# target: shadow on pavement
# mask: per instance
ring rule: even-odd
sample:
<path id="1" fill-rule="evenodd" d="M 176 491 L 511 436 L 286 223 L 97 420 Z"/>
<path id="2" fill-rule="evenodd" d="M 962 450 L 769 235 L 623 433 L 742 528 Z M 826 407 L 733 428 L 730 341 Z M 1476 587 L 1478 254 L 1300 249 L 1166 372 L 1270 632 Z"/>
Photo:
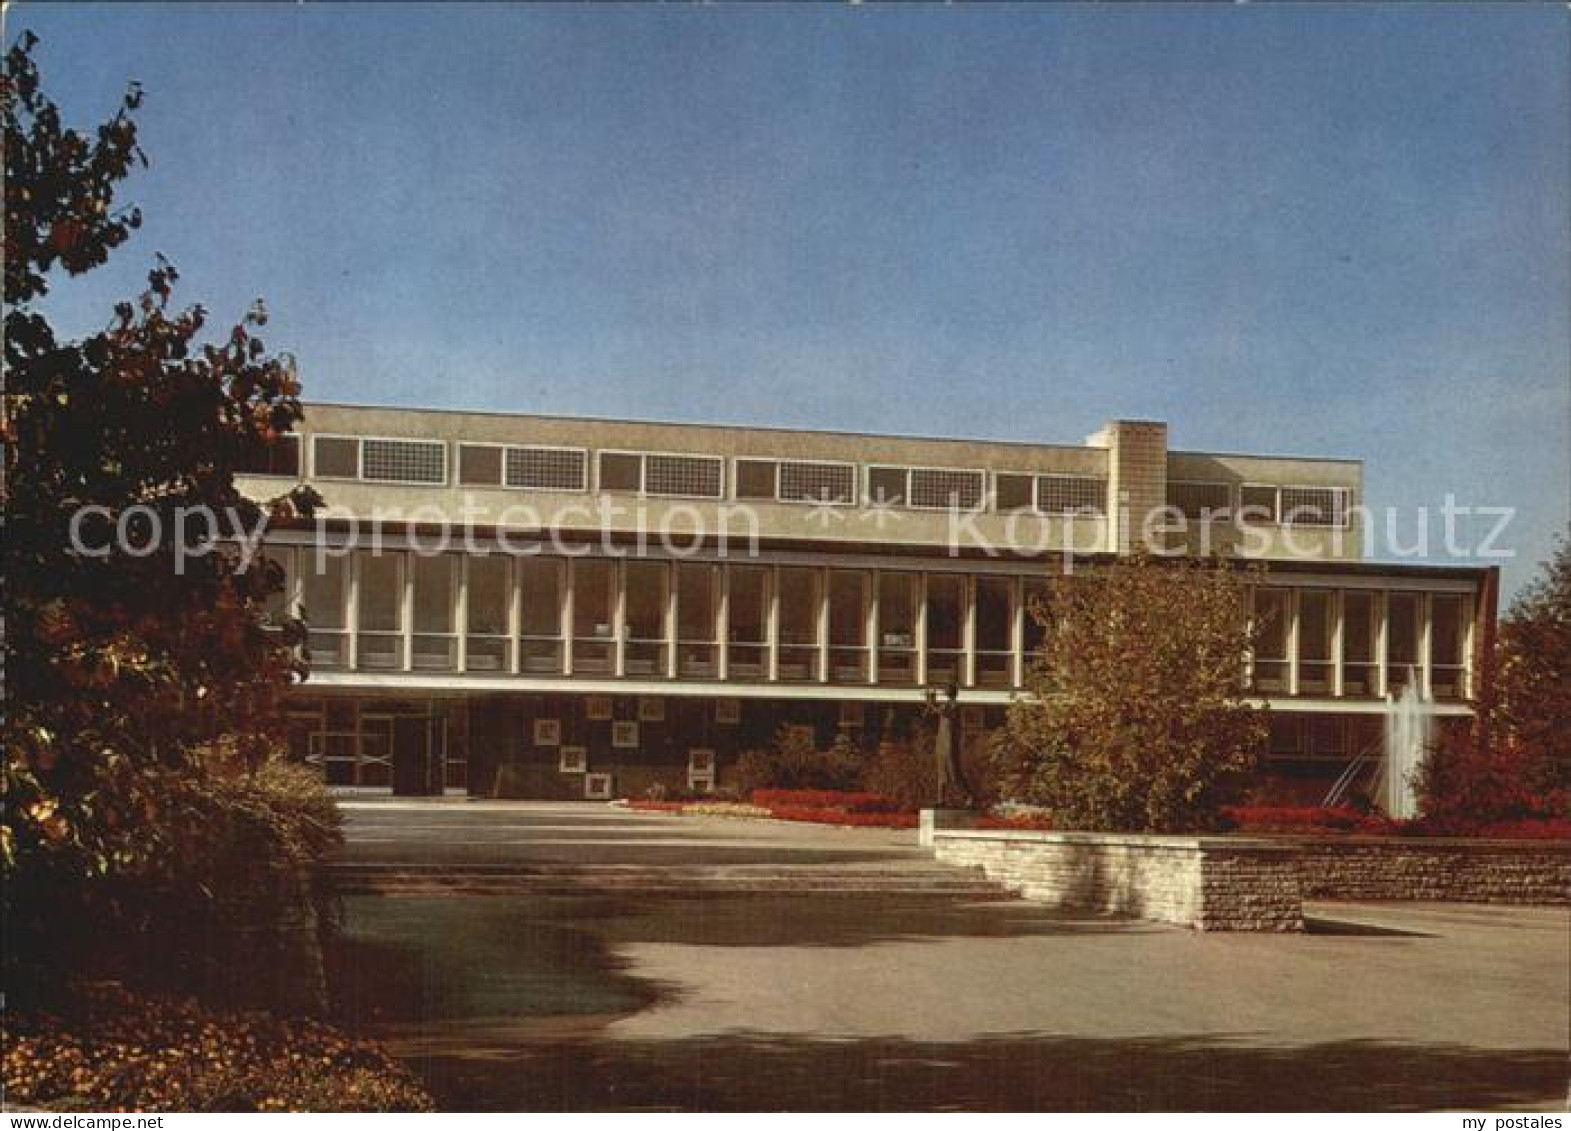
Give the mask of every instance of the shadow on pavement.
<path id="1" fill-rule="evenodd" d="M 409 1059 L 445 1110 L 818 1110 L 1401 1111 L 1551 1107 L 1565 1098 L 1565 1051 L 1487 1051 L 1451 1046 L 1414 1047 L 1354 1041 L 1293 1048 L 1263 1048 L 1206 1039 L 1097 1040 L 1014 1034 L 950 1045 L 884 1040 L 816 1041 L 746 1033 L 675 1041 L 570 1040 L 520 1047 L 504 1055 L 416 1056 Z"/>

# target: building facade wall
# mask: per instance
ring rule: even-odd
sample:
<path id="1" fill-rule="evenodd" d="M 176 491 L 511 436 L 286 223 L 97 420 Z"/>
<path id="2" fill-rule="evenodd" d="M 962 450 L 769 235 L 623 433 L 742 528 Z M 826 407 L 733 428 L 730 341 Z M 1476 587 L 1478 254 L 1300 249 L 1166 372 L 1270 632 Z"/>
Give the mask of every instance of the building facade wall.
<path id="1" fill-rule="evenodd" d="M 767 744 L 780 726 L 811 726 L 823 743 L 847 729 L 864 741 L 903 729 L 933 687 L 955 686 L 978 736 L 1019 692 L 1043 630 L 1027 611 L 1058 570 L 1089 567 L 1137 548 L 1149 516 L 1173 510 L 1205 516 L 1182 533 L 1163 532 L 1157 548 L 1188 554 L 1231 548 L 1267 566 L 1254 588 L 1255 618 L 1265 630 L 1243 679 L 1277 717 L 1272 758 L 1311 789 L 1370 746 L 1387 699 L 1410 683 L 1435 700 L 1438 714 L 1465 718 L 1475 686 L 1480 635 L 1493 626 L 1492 576 L 1482 570 L 1375 567 L 1361 561 L 1362 470 L 1358 462 L 1172 451 L 1161 422 L 1114 421 L 1080 447 L 523 416 L 309 405 L 295 456 L 240 480 L 259 499 L 308 480 L 329 499 L 323 522 L 271 531 L 264 549 L 288 579 L 273 612 L 308 620 L 311 679 L 296 698 L 303 749 L 338 784 L 388 789 L 400 772 L 395 746 L 423 743 L 435 768 L 411 787 L 582 797 L 588 774 L 611 773 L 617 792 L 718 786 L 739 752 Z M 786 495 L 786 472 L 822 474 L 841 496 Z M 528 469 L 560 459 L 576 489 L 538 485 Z M 560 747 L 583 747 L 587 770 L 563 769 Z M 713 770 L 693 776 L 693 752 L 713 751 Z M 539 743 L 536 722 L 556 720 L 561 735 Z M 617 723 L 635 724 L 636 742 L 612 741 Z M 1243 507 L 1264 500 L 1266 514 L 1243 522 Z M 947 507 L 927 496 L 953 481 Z"/>

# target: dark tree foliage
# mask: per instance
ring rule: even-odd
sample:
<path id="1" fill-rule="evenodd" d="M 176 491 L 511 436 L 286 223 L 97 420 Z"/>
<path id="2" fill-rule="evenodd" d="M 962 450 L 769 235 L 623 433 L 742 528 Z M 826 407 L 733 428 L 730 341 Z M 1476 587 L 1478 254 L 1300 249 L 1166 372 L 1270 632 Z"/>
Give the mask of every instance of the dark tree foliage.
<path id="1" fill-rule="evenodd" d="M 132 84 L 113 118 L 89 133 L 66 127 L 42 86 L 27 33 L 7 53 L 0 94 L 5 126 L 4 642 L 7 713 L 3 854 L 8 880 L 20 872 L 86 876 L 130 868 L 166 849 L 159 818 L 167 784 L 191 774 L 198 750 L 225 735 L 261 742 L 276 720 L 280 695 L 296 673 L 297 623 L 275 633 L 262 627 L 263 604 L 282 584 L 278 571 L 259 558 L 246 570 L 232 541 L 200 554 L 214 536 L 255 535 L 266 518 L 309 514 L 319 499 L 301 488 L 262 507 L 237 492 L 233 475 L 291 429 L 302 413 L 291 361 L 268 353 L 257 333 L 266 318 L 260 303 L 215 345 L 202 340 L 205 311 L 171 305 L 176 270 L 159 256 L 141 297 L 118 305 L 104 330 L 79 341 L 59 342 L 39 306 L 57 272 L 78 275 L 103 263 L 139 227 L 140 213 L 116 200 L 120 184 L 144 158 L 137 144 L 138 87 Z M 130 546 L 115 545 L 118 526 Z"/>
<path id="2" fill-rule="evenodd" d="M 1512 604 L 1500 627 L 1499 690 L 1501 719 L 1508 740 L 1522 750 L 1524 785 L 1539 795 L 1571 793 L 1571 536 L 1562 537 L 1550 559 L 1543 564 L 1539 574 Z"/>
<path id="3" fill-rule="evenodd" d="M 1421 768 L 1419 784 L 1425 816 L 1462 825 L 1530 816 L 1563 817 L 1571 804 L 1571 539 L 1563 537 L 1537 577 L 1521 592 L 1502 618 L 1493 652 L 1479 657 L 1484 667 L 1473 723 L 1445 729 Z"/>

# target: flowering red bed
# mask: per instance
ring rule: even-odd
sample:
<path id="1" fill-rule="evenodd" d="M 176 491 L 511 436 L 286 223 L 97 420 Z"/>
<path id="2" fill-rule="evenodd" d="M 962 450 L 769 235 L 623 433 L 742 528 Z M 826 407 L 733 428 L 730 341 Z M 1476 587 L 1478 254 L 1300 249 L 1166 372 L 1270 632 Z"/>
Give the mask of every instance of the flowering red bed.
<path id="1" fill-rule="evenodd" d="M 898 802 L 879 793 L 821 790 L 758 789 L 752 793 L 752 803 L 765 808 L 788 808 L 834 810 L 850 813 L 899 813 L 903 811 Z"/>
<path id="2" fill-rule="evenodd" d="M 773 818 L 781 820 L 857 827 L 916 828 L 918 819 L 916 814 L 911 812 L 870 812 L 852 811 L 836 808 L 818 808 L 798 806 L 776 805 L 768 807 Z"/>
<path id="3" fill-rule="evenodd" d="M 1348 808 L 1239 806 L 1223 810 L 1235 832 L 1269 834 L 1465 837 L 1507 839 L 1571 839 L 1571 819 L 1534 817 L 1492 822 L 1445 821 L 1430 819 L 1396 821 Z M 773 819 L 854 827 L 914 828 L 918 822 L 917 815 L 886 796 L 870 792 L 765 789 L 754 791 L 751 804 L 768 811 Z M 981 829 L 1051 831 L 1051 821 L 1042 815 L 985 815 L 977 823 Z M 678 800 L 629 800 L 626 805 L 633 810 L 679 813 L 695 802 Z"/>
<path id="4" fill-rule="evenodd" d="M 1238 831 L 1260 833 L 1333 834 L 1491 838 L 1500 839 L 1571 839 L 1571 819 L 1532 817 L 1488 822 L 1421 818 L 1409 821 L 1396 821 L 1382 816 L 1365 814 L 1349 808 L 1300 807 L 1235 807 L 1224 810 L 1224 815 L 1234 822 Z"/>

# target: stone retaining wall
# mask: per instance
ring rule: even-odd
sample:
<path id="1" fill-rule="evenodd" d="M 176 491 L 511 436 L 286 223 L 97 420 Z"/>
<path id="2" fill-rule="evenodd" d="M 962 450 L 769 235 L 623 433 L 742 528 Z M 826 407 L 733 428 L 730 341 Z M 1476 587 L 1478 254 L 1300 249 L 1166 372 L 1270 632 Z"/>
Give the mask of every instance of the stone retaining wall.
<path id="1" fill-rule="evenodd" d="M 1204 930 L 1299 931 L 1303 925 L 1298 869 L 1293 845 L 1240 838 L 941 829 L 932 830 L 936 858 L 953 865 L 981 867 L 987 876 L 1031 901 L 1097 913 L 1178 923 Z"/>
<path id="2" fill-rule="evenodd" d="M 1415 900 L 1560 905 L 1571 904 L 1571 841 L 1514 841 L 1357 837 L 1283 838 L 1297 853 L 1303 898 L 1354 900 Z"/>

